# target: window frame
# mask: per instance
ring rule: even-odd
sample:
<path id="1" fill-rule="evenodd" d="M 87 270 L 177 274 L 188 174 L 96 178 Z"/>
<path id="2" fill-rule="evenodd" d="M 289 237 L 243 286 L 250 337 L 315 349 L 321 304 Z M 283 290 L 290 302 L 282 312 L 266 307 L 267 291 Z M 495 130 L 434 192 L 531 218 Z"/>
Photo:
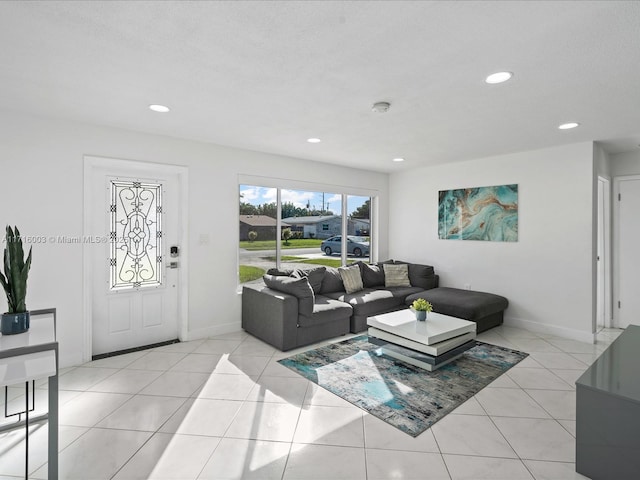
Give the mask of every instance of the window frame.
<path id="1" fill-rule="evenodd" d="M 368 197 L 370 201 L 370 213 L 369 217 L 370 225 L 369 239 L 370 237 L 369 261 L 374 264 L 378 259 L 377 231 L 378 217 L 378 204 L 380 192 L 377 190 L 358 187 L 342 186 L 257 176 L 239 174 L 236 189 L 236 194 L 240 192 L 240 187 L 244 185 L 276 189 L 277 216 L 276 221 L 276 232 L 280 232 L 282 228 L 282 211 L 281 190 L 295 190 L 315 192 L 330 192 L 342 195 L 341 227 L 342 243 L 340 259 L 343 266 L 348 264 L 347 243 L 348 228 L 347 203 L 350 196 Z M 276 241 L 276 268 L 280 269 L 282 253 L 281 242 Z M 239 274 L 240 256 L 237 248 L 237 269 Z M 236 214 L 239 223 L 239 209 Z M 238 285 L 242 285 L 239 281 L 238 273 Z"/>

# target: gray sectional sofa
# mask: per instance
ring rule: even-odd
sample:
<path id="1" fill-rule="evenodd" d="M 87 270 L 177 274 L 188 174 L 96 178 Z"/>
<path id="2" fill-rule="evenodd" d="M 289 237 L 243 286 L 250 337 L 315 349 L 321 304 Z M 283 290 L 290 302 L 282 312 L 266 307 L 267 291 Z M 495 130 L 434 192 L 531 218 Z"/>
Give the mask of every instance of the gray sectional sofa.
<path id="1" fill-rule="evenodd" d="M 348 294 L 339 269 L 330 267 L 321 267 L 308 270 L 281 271 L 271 270 L 263 278 L 264 283 L 244 286 L 242 294 L 242 329 L 283 351 L 352 332 L 357 333 L 367 330 L 366 319 L 370 316 L 405 308 L 405 299 L 410 295 L 437 287 L 438 277 L 431 266 L 395 261 L 390 261 L 375 265 L 369 265 L 361 262 L 357 262 L 363 289 Z M 385 286 L 384 265 L 407 265 L 408 283 L 402 286 Z"/>
<path id="2" fill-rule="evenodd" d="M 244 330 L 283 351 L 353 332 L 358 333 L 367 330 L 367 317 L 406 308 L 417 298 L 424 298 L 432 303 L 435 312 L 476 322 L 478 333 L 503 323 L 503 312 L 508 306 L 507 298 L 494 294 L 442 287 L 438 287 L 439 279 L 432 266 L 390 260 L 376 265 L 359 262 L 351 267 L 351 275 L 342 268 L 321 267 L 305 270 L 300 269 L 288 271 L 269 270 L 260 284 L 244 286 L 242 296 L 242 326 Z M 361 283 L 352 285 L 353 278 Z"/>

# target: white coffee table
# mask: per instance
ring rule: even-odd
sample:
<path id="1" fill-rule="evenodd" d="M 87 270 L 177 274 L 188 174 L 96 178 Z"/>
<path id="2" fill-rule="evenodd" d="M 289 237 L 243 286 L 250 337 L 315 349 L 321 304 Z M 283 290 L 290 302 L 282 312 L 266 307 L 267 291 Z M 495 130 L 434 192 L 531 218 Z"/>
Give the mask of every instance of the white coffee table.
<path id="1" fill-rule="evenodd" d="M 381 347 L 383 353 L 387 355 L 430 371 L 434 370 L 460 357 L 463 352 L 475 346 L 476 324 L 462 319 L 432 312 L 428 313 L 426 321 L 416 321 L 413 311 L 406 309 L 367 318 L 369 341 Z"/>

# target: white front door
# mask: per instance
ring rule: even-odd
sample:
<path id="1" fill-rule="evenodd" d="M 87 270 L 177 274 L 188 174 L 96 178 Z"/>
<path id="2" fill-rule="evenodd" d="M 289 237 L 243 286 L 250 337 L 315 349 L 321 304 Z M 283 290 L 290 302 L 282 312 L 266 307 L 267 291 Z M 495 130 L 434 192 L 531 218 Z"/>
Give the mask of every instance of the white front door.
<path id="1" fill-rule="evenodd" d="M 640 177 L 621 178 L 617 181 L 618 205 L 618 284 L 617 293 L 618 309 L 617 324 L 618 328 L 625 328 L 630 324 L 640 325 L 640 281 L 638 275 L 640 271 L 640 249 L 638 243 L 640 236 L 640 218 L 637 213 L 640 209 Z"/>
<path id="2" fill-rule="evenodd" d="M 180 248 L 180 181 L 177 174 L 164 171 L 160 167 L 157 173 L 150 170 L 148 165 L 137 167 L 135 162 L 123 167 L 123 162 L 117 162 L 116 167 L 104 166 L 93 167 L 91 176 L 92 192 L 90 223 L 91 258 L 92 266 L 91 330 L 92 356 L 178 339 L 180 324 L 178 302 L 180 288 L 178 270 L 181 266 Z"/>

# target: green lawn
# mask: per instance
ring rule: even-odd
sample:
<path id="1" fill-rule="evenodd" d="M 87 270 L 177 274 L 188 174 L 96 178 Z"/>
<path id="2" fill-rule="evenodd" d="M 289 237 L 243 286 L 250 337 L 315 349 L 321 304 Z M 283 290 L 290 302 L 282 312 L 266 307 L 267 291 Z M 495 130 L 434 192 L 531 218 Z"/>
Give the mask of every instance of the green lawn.
<path id="1" fill-rule="evenodd" d="M 286 246 L 284 240 L 281 241 L 281 248 L 284 249 L 307 248 L 319 248 L 322 241 L 321 239 L 290 239 L 288 243 L 290 244 Z M 256 241 L 252 242 L 248 241 L 240 241 L 239 246 L 240 248 L 251 251 L 266 250 L 276 250 L 276 240 L 270 240 L 268 241 Z"/>
<path id="2" fill-rule="evenodd" d="M 316 259 L 309 259 L 297 261 L 297 263 L 303 263 L 308 264 L 321 265 L 333 267 L 341 267 L 341 259 L 321 258 Z"/>
<path id="3" fill-rule="evenodd" d="M 239 270 L 239 277 L 240 283 L 244 283 L 255 280 L 260 278 L 264 275 L 265 271 L 264 269 L 257 267 L 244 265 L 240 265 Z"/>

